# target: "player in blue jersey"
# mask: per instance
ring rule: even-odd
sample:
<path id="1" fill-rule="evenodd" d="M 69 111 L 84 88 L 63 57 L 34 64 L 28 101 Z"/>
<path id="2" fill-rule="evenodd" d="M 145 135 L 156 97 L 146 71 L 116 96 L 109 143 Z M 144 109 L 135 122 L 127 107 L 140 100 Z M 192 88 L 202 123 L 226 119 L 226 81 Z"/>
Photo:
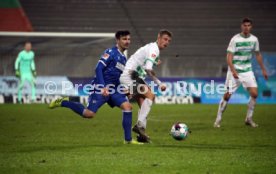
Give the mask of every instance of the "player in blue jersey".
<path id="1" fill-rule="evenodd" d="M 49 107 L 52 108 L 61 107 L 65 107 L 69 108 L 84 118 L 91 118 L 95 117 L 97 111 L 103 104 L 108 103 L 112 107 L 116 106 L 121 108 L 123 112 L 123 119 L 122 123 L 124 131 L 125 141 L 126 144 L 142 144 L 132 139 L 131 133 L 132 115 L 132 106 L 129 102 L 125 94 L 116 90 L 120 83 L 119 79 L 127 60 L 123 52 L 129 47 L 130 41 L 130 31 L 117 31 L 115 35 L 117 44 L 113 47 L 105 50 L 97 64 L 95 70 L 96 74 L 92 82 L 92 84 L 94 87 L 90 95 L 87 107 L 84 106 L 80 103 L 69 101 L 68 97 L 61 98 L 54 101 L 50 103 Z M 110 90 L 112 86 L 112 90 Z"/>

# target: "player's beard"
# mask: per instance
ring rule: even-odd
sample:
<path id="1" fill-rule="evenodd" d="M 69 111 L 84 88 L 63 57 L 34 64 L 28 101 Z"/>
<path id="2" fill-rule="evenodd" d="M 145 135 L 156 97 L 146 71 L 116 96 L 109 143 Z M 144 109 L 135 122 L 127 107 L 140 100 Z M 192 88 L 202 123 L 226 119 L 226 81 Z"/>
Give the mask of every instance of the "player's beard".
<path id="1" fill-rule="evenodd" d="M 124 50 L 128 49 L 129 45 L 130 44 L 126 44 L 123 46 L 123 49 L 126 49 Z"/>

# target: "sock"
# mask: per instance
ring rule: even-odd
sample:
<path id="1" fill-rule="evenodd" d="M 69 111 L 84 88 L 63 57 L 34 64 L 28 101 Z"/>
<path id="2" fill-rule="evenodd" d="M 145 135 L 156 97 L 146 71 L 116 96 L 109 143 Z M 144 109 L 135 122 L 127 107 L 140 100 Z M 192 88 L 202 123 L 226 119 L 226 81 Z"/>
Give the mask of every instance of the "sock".
<path id="1" fill-rule="evenodd" d="M 35 101 L 36 99 L 36 95 L 35 97 L 36 93 L 36 89 L 34 83 L 32 83 L 31 88 L 31 97 L 32 101 Z"/>
<path id="2" fill-rule="evenodd" d="M 252 119 L 253 113 L 254 113 L 254 109 L 256 104 L 256 99 L 255 99 L 251 97 L 250 97 L 248 105 L 248 108 L 246 118 L 248 119 Z"/>
<path id="3" fill-rule="evenodd" d="M 146 128 L 147 121 L 147 117 L 150 111 L 152 103 L 153 103 L 152 100 L 151 100 L 147 98 L 143 101 L 143 102 L 141 106 L 141 108 L 139 112 L 138 119 L 138 126 L 141 127 Z"/>
<path id="4" fill-rule="evenodd" d="M 18 92 L 18 102 L 21 103 L 22 101 L 22 89 L 19 89 Z"/>
<path id="5" fill-rule="evenodd" d="M 131 141 L 132 139 L 131 133 L 132 119 L 132 111 L 123 111 L 123 117 L 122 124 L 124 131 L 124 136 L 126 141 Z"/>
<path id="6" fill-rule="evenodd" d="M 18 99 L 19 103 L 22 103 L 22 92 L 25 81 L 21 79 L 19 84 L 18 91 Z"/>
<path id="7" fill-rule="evenodd" d="M 62 101 L 61 106 L 64 107 L 70 108 L 72 110 L 76 113 L 80 115 L 81 116 L 83 116 L 83 112 L 85 108 L 81 103 L 74 102 L 68 101 Z"/>
<path id="8" fill-rule="evenodd" d="M 227 106 L 228 101 L 224 100 L 224 98 L 222 98 L 219 104 L 219 108 L 218 109 L 216 121 L 221 121 L 222 117 L 222 114 L 225 110 Z"/>
<path id="9" fill-rule="evenodd" d="M 140 113 L 140 109 L 138 109 L 138 117 Z"/>

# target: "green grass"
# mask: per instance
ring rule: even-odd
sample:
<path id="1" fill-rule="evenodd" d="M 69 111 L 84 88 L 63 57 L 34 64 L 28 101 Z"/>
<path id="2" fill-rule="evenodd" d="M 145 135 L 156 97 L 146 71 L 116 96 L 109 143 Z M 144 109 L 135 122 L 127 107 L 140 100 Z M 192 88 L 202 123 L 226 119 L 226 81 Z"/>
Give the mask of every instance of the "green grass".
<path id="1" fill-rule="evenodd" d="M 0 173 L 109 173 L 162 173 L 171 174 L 220 173 L 238 173 L 261 174 L 276 173 L 276 105 L 257 105 L 254 119 L 261 126 L 255 129 L 244 125 L 244 119 L 246 111 L 246 105 L 229 105 L 225 113 L 221 129 L 212 128 L 218 105 L 154 105 L 148 121 L 148 133 L 154 143 L 145 145 L 123 145 L 123 133 L 121 123 L 121 111 L 117 109 L 111 109 L 107 106 L 102 107 L 95 119 L 88 120 L 81 118 L 68 109 L 60 108 L 49 110 L 46 105 L 35 104 L 31 105 L 11 105 L 5 104 L 0 106 Z M 192 134 L 184 141 L 175 141 L 169 134 L 172 124 L 178 121 L 183 122 L 190 127 Z M 133 123 L 136 121 L 137 106 L 135 105 Z"/>

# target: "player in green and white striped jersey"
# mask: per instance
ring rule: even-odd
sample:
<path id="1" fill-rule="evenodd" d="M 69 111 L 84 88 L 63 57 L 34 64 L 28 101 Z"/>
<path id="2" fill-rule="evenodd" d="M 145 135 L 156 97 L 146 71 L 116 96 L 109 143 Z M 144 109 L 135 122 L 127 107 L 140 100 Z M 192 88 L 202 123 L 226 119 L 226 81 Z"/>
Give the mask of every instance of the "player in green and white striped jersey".
<path id="1" fill-rule="evenodd" d="M 244 88 L 248 90 L 250 94 L 250 98 L 249 100 L 247 113 L 245 121 L 245 124 L 254 127 L 258 126 L 252 119 L 253 114 L 256 103 L 256 99 L 258 95 L 257 85 L 254 74 L 252 71 L 251 58 L 254 53 L 258 62 L 262 70 L 263 75 L 265 79 L 269 79 L 265 68 L 263 64 L 262 56 L 260 52 L 259 46 L 259 42 L 256 36 L 255 36 L 250 33 L 252 28 L 252 20 L 248 18 L 244 18 L 241 24 L 241 28 L 242 32 L 234 36 L 231 40 L 227 49 L 227 57 L 228 69 L 226 81 L 227 92 L 224 95 L 219 104 L 219 106 L 216 120 L 213 127 L 219 127 L 222 119 L 222 114 L 225 110 L 228 102 L 233 92 L 235 92 L 242 83 Z"/>
<path id="2" fill-rule="evenodd" d="M 162 91 L 166 91 L 166 85 L 164 84 L 157 78 L 152 66 L 160 64 L 159 55 L 160 55 L 160 51 L 165 49 L 170 43 L 172 39 L 172 33 L 167 30 L 160 30 L 158 34 L 156 42 L 152 42 L 138 49 L 128 60 L 126 64 L 123 72 L 121 75 L 120 80 L 121 84 L 125 85 L 129 92 L 137 102 L 140 108 L 138 112 L 138 117 L 137 124 L 131 129 L 138 134 L 137 140 L 141 142 L 150 142 L 149 136 L 146 133 L 147 118 L 154 100 L 155 96 L 153 92 L 143 79 L 147 76 L 146 75 L 150 76 L 153 81 L 157 84 Z M 138 90 L 140 85 L 142 86 L 141 91 Z M 130 90 L 134 87 L 134 91 Z"/>

